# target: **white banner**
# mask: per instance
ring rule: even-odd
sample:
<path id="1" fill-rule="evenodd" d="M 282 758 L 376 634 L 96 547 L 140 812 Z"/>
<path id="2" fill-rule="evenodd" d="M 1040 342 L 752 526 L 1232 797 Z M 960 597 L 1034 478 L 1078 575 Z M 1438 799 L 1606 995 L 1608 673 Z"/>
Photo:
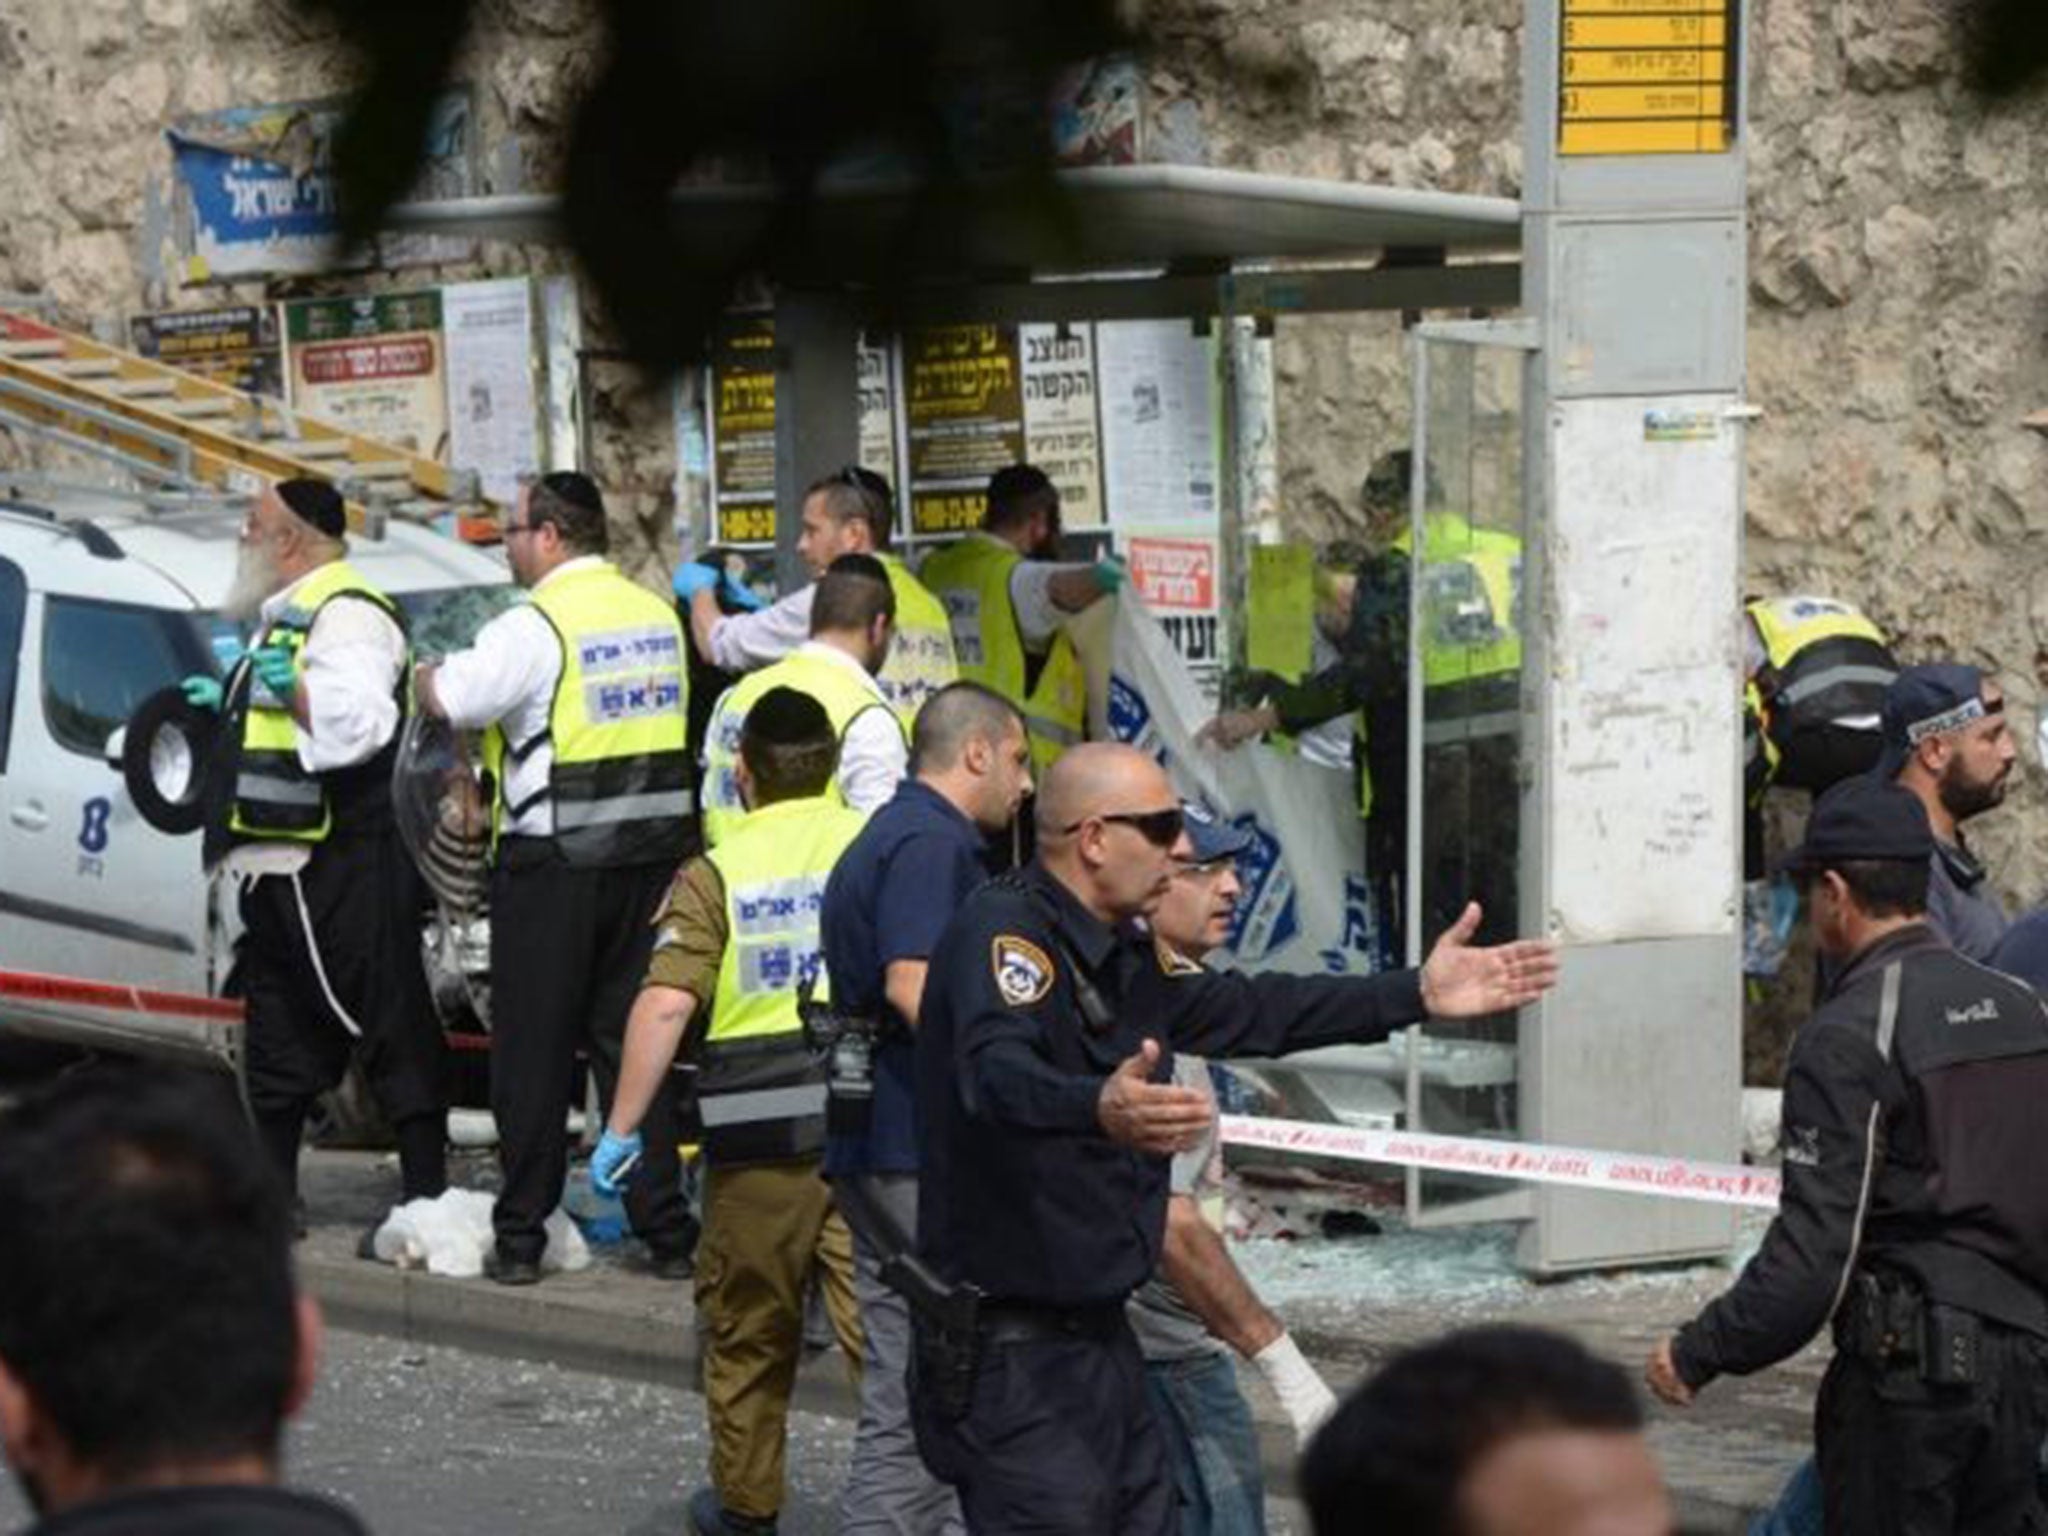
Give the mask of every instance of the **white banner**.
<path id="1" fill-rule="evenodd" d="M 1184 797 L 1202 803 L 1227 822 L 1251 832 L 1255 845 L 1237 861 L 1245 886 L 1226 963 L 1250 971 L 1358 974 L 1373 969 L 1376 922 L 1364 873 L 1363 832 L 1348 771 L 1318 766 L 1295 756 L 1263 751 L 1224 752 L 1195 745 L 1195 734 L 1212 714 L 1175 646 L 1143 603 L 1128 591 L 1116 602 L 1088 610 L 1115 609 L 1108 624 L 1084 622 L 1069 628 L 1089 667 L 1090 737 L 1128 742 L 1160 760 Z"/>
<path id="2" fill-rule="evenodd" d="M 1773 1170 L 1657 1156 L 1402 1131 L 1362 1129 L 1330 1124 L 1227 1115 L 1219 1118 L 1220 1137 L 1225 1144 L 1509 1179 L 1774 1210 L 1779 1200 L 1780 1176 Z"/>

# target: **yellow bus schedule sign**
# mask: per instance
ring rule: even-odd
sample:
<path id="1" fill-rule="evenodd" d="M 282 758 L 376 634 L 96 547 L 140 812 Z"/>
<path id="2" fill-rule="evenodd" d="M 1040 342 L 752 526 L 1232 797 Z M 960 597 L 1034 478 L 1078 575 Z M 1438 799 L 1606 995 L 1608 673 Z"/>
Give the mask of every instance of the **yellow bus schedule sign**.
<path id="1" fill-rule="evenodd" d="M 1559 93 L 1559 150 L 1566 155 L 1708 154 L 1726 151 L 1733 142 L 1738 0 L 1562 0 Z"/>

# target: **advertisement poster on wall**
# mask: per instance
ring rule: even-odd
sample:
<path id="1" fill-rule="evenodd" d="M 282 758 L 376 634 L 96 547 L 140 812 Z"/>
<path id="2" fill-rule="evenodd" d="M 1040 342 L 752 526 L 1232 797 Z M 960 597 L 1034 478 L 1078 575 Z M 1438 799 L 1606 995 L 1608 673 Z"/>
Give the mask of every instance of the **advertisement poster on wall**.
<path id="1" fill-rule="evenodd" d="M 1214 398 L 1214 360 L 1211 339 L 1196 334 L 1185 320 L 1104 322 L 1096 327 L 1105 491 L 1113 521 L 1120 528 L 1213 523 L 1218 515 L 1218 458 Z"/>
<path id="2" fill-rule="evenodd" d="M 358 253 L 341 250 L 332 146 L 349 104 L 338 98 L 236 107 L 183 118 L 167 131 L 172 153 L 174 214 L 188 283 L 256 275 L 324 271 L 340 263 L 389 267 L 465 259 L 474 242 L 422 236 L 381 236 Z M 466 89 L 444 92 L 433 101 L 421 159 L 422 171 L 406 201 L 465 197 L 475 191 L 471 99 Z"/>
<path id="3" fill-rule="evenodd" d="M 733 316 L 715 343 L 707 384 L 714 513 L 713 543 L 724 545 L 766 545 L 775 542 L 775 354 L 772 316 Z M 860 461 L 897 485 L 894 424 L 894 397 L 887 349 L 862 338 L 857 345 Z M 816 475 L 832 474 L 840 465 L 818 466 Z"/>
<path id="4" fill-rule="evenodd" d="M 442 289 L 451 468 L 477 471 L 485 495 L 509 507 L 516 494 L 519 476 L 537 472 L 541 465 L 540 408 L 535 382 L 533 289 L 525 278 L 453 284 Z"/>
<path id="5" fill-rule="evenodd" d="M 349 298 L 290 301 L 285 306 L 287 373 L 292 407 L 349 431 L 446 462 L 449 433 L 441 291 L 431 290 Z"/>
<path id="6" fill-rule="evenodd" d="M 1220 609 L 1221 578 L 1214 525 L 1199 525 L 1120 536 L 1119 550 L 1127 560 L 1130 590 L 1143 600 L 1182 659 L 1194 683 L 1212 709 L 1218 698 L 1223 661 Z"/>
<path id="7" fill-rule="evenodd" d="M 772 542 L 775 536 L 774 431 L 775 387 L 773 323 L 767 316 L 737 318 L 717 339 L 712 362 L 709 398 L 713 447 L 714 543 L 730 545 Z"/>
<path id="8" fill-rule="evenodd" d="M 1063 525 L 1068 529 L 1098 528 L 1106 522 L 1102 488 L 1093 333 L 1092 326 L 1023 325 L 1018 332 L 1021 360 L 1025 450 L 1028 461 L 1044 471 L 1060 493 Z"/>
<path id="9" fill-rule="evenodd" d="M 931 327 L 909 332 L 903 340 L 903 368 L 912 533 L 922 536 L 959 534 L 980 525 L 987 483 L 992 472 L 1025 458 L 1024 406 L 1017 329 L 1009 326 L 965 324 Z"/>
<path id="10" fill-rule="evenodd" d="M 240 391 L 270 398 L 283 398 L 283 367 L 276 310 L 268 305 L 226 307 L 144 314 L 130 318 L 130 342 L 137 353 Z"/>

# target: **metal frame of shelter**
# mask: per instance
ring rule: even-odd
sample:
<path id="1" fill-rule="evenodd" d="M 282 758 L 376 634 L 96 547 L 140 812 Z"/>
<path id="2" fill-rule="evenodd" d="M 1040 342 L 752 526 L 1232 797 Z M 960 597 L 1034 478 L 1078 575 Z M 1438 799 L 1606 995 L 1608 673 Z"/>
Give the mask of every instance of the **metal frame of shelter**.
<path id="1" fill-rule="evenodd" d="M 1743 279 L 1744 106 L 1739 88 L 1745 0 L 1690 0 L 1643 15 L 1618 0 L 1526 0 L 1523 33 L 1525 194 L 1521 202 L 1184 167 L 1146 166 L 1061 172 L 1081 243 L 1054 248 L 1025 220 L 966 254 L 958 274 L 891 296 L 895 324 L 1188 318 L 1196 324 L 1379 310 L 1450 312 L 1414 328 L 1418 437 L 1426 432 L 1429 359 L 1484 352 L 1510 358 L 1521 406 L 1514 477 L 1526 547 L 1520 705 L 1519 925 L 1566 946 L 1563 983 L 1516 1026 L 1520 1135 L 1570 1145 L 1729 1159 L 1739 1126 L 1738 650 Z M 856 340 L 872 306 L 860 292 L 790 286 L 776 294 L 778 565 L 793 579 L 800 492 L 816 470 L 858 458 Z M 1536 1273 L 1724 1254 L 1735 1232 L 1731 1213 L 1709 1206 L 1539 1186 L 1484 1202 L 1469 1214 L 1526 1217 L 1519 1260 Z M 556 237 L 554 198 L 505 197 L 400 207 L 390 222 L 407 230 L 529 241 Z M 675 211 L 707 239 L 745 239 L 768 215 L 764 188 L 680 189 Z M 1245 561 L 1229 346 L 1223 347 L 1222 546 L 1227 590 L 1241 593 Z M 872 181 L 826 187 L 819 238 L 869 239 L 904 193 Z M 1422 795 L 1411 761 L 1411 874 Z M 1410 654 L 1415 714 L 1421 714 L 1420 653 Z M 1411 1115 L 1418 1107 L 1413 1051 L 1406 1067 Z M 1522 319 L 1474 322 L 1468 315 L 1518 310 Z M 1418 550 L 1427 489 L 1416 476 Z"/>

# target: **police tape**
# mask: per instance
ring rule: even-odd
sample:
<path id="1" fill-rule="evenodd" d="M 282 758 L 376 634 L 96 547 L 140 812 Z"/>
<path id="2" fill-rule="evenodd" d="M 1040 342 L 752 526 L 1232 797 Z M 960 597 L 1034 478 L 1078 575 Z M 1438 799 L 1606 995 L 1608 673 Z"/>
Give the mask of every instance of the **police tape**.
<path id="1" fill-rule="evenodd" d="M 1229 1115 L 1219 1117 L 1220 1136 L 1227 1145 L 1524 1181 L 1775 1210 L 1781 1182 L 1776 1171 L 1675 1158 L 1415 1132 L 1355 1128 L 1331 1124 Z"/>

